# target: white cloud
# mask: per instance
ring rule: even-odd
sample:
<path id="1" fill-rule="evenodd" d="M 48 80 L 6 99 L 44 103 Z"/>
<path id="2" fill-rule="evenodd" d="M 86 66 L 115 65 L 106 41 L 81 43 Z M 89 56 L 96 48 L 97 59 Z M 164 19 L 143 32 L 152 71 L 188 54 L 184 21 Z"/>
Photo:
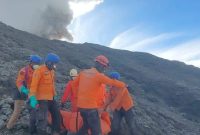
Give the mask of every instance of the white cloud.
<path id="1" fill-rule="evenodd" d="M 94 22 L 93 18 L 89 18 L 89 20 L 85 21 L 84 20 L 83 22 L 81 18 L 78 18 L 74 20 L 73 24 L 69 25 L 72 27 L 68 28 L 72 31 L 73 38 L 74 36 L 74 41 L 72 42 L 77 43 L 81 43 L 88 42 L 90 37 L 91 39 L 93 35 L 89 34 L 91 30 L 91 28 L 93 25 L 93 20 Z"/>
<path id="2" fill-rule="evenodd" d="M 188 42 L 182 44 L 178 44 L 174 47 L 167 50 L 163 52 L 161 52 L 155 55 L 168 59 L 173 60 L 177 60 L 185 62 L 185 63 L 194 65 L 200 67 L 200 57 L 197 56 L 200 56 L 200 39 L 194 39 L 190 41 L 186 41 Z"/>
<path id="3" fill-rule="evenodd" d="M 75 18 L 75 17 L 79 17 L 93 10 L 98 5 L 104 1 L 102 0 L 49 0 L 0 0 L 0 21 L 1 21 L 18 29 L 32 33 L 45 38 L 52 39 L 62 39 L 70 41 L 74 40 L 68 28 Z"/>
<path id="4" fill-rule="evenodd" d="M 200 67 L 200 58 L 199 60 L 195 60 L 187 61 L 186 63 L 190 65 L 193 65 L 197 67 Z"/>
<path id="5" fill-rule="evenodd" d="M 103 0 L 71 0 L 69 3 L 71 10 L 72 8 L 73 13 L 73 17 L 76 18 L 87 13 L 91 11 L 99 4 L 103 2 Z"/>
<path id="6" fill-rule="evenodd" d="M 99 30 L 103 30 L 102 26 L 105 21 L 103 22 L 101 22 L 101 20 L 100 13 L 95 13 L 95 15 L 83 16 L 85 15 L 89 12 L 92 12 L 98 5 L 103 3 L 105 1 L 103 0 L 70 0 L 70 3 L 69 3 L 74 15 L 74 18 L 72 22 L 68 27 L 72 34 L 74 38 L 73 42 L 76 43 L 92 42 L 97 43 L 102 43 L 97 41 L 97 39 L 100 37 L 95 33 L 99 33 Z M 101 25 L 97 25 L 99 24 L 100 21 L 101 23 Z"/>
<path id="7" fill-rule="evenodd" d="M 161 33 L 157 34 L 148 32 L 143 30 L 144 28 L 139 27 L 135 27 L 135 28 L 130 29 L 116 36 L 112 41 L 109 47 L 119 49 L 121 49 L 133 51 L 138 51 L 147 52 L 156 55 L 156 56 L 171 60 L 176 60 L 184 62 L 187 64 L 194 65 L 198 67 L 200 67 L 200 38 L 194 39 L 192 39 L 184 43 L 177 43 L 173 45 L 168 43 L 178 39 L 185 34 L 179 33 Z"/>
<path id="8" fill-rule="evenodd" d="M 95 15 L 83 16 L 77 17 L 79 18 L 74 19 L 73 23 L 71 24 L 69 28 L 72 32 L 72 34 L 74 38 L 74 43 L 80 43 L 89 42 L 98 44 L 102 44 L 106 45 L 103 43 L 105 36 L 107 40 L 108 33 L 105 34 L 105 30 L 107 26 L 107 22 L 109 21 L 102 21 L 103 16 L 106 14 L 99 12 L 99 13 L 95 13 Z"/>
<path id="9" fill-rule="evenodd" d="M 145 29 L 141 27 L 136 27 L 131 29 L 130 29 L 116 36 L 112 41 L 109 47 L 113 48 L 122 49 L 133 51 L 141 51 L 146 49 L 150 47 L 152 47 L 152 48 L 159 45 L 160 44 L 170 39 L 172 39 L 180 36 L 182 34 L 180 33 L 163 33 L 155 34 L 149 33 L 142 29 Z"/>

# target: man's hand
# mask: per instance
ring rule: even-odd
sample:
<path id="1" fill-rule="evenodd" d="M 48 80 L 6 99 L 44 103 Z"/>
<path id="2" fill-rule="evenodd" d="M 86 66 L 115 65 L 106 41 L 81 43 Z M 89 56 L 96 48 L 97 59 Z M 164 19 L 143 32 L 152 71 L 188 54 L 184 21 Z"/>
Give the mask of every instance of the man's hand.
<path id="1" fill-rule="evenodd" d="M 111 105 L 107 106 L 106 111 L 107 112 L 110 114 L 110 118 L 113 119 L 113 114 L 114 110 L 109 106 Z"/>
<path id="2" fill-rule="evenodd" d="M 53 100 L 57 100 L 56 101 L 59 99 L 58 95 L 55 95 L 53 98 Z"/>
<path id="3" fill-rule="evenodd" d="M 30 94 L 29 93 L 29 90 L 24 86 L 23 85 L 20 89 L 21 93 L 25 94 L 26 95 Z"/>
<path id="4" fill-rule="evenodd" d="M 112 113 L 113 111 L 111 107 L 110 106 L 109 104 L 106 109 L 106 110 L 108 113 Z"/>
<path id="5" fill-rule="evenodd" d="M 38 104 L 38 102 L 35 96 L 31 96 L 30 99 L 30 106 L 35 109 Z"/>

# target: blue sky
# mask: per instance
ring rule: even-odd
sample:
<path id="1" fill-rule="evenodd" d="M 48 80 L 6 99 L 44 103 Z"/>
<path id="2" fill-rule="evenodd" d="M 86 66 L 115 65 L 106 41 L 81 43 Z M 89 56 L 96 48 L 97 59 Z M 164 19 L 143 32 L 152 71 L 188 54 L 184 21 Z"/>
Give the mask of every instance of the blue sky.
<path id="1" fill-rule="evenodd" d="M 74 36 L 74 42 L 88 42 L 95 43 L 119 49 L 123 49 L 133 51 L 137 51 L 148 52 L 160 57 L 172 60 L 177 60 L 185 62 L 188 64 L 192 64 L 200 67 L 200 14 L 199 16 L 200 8 L 200 1 L 198 0 L 128 0 L 105 0 L 100 4 L 92 11 L 73 20 L 73 22 L 69 27 L 72 32 Z"/>
<path id="2" fill-rule="evenodd" d="M 19 0 L 15 1 L 11 0 L 1 0 L 0 9 L 0 21 L 1 21 L 18 29 L 32 33 L 41 36 L 45 34 L 51 38 L 49 39 L 69 40 L 72 34 L 74 38 L 73 42 L 78 43 L 90 42 L 118 49 L 133 51 L 147 52 L 157 56 L 171 60 L 177 60 L 200 67 L 200 0 L 58 0 L 60 1 L 54 0 Z M 51 12 L 49 12 L 48 7 L 51 7 Z"/>

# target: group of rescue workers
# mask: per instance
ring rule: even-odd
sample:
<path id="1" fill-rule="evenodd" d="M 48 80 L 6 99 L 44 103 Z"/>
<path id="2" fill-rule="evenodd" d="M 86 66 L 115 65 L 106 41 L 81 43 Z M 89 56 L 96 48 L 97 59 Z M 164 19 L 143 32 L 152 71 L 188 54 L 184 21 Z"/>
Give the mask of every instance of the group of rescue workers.
<path id="1" fill-rule="evenodd" d="M 78 135 L 83 135 L 87 134 L 96 135 L 100 135 L 107 134 L 116 135 L 120 134 L 120 125 L 123 117 L 124 117 L 132 135 L 134 134 L 133 127 L 133 108 L 134 106 L 133 99 L 129 93 L 127 86 L 124 82 L 120 81 L 120 74 L 117 72 L 110 72 L 107 77 L 104 73 L 109 66 L 109 59 L 102 55 L 97 56 L 94 60 L 94 66 L 91 68 L 82 70 L 78 73 L 77 69 L 71 69 L 69 73 L 70 79 L 65 88 L 62 98 L 60 99 L 61 103 L 60 105 L 62 109 L 60 109 L 57 102 L 58 98 L 55 87 L 55 72 L 56 66 L 60 60 L 59 56 L 50 52 L 46 57 L 43 65 L 39 65 L 42 63 L 42 58 L 37 55 L 31 55 L 29 59 L 29 63 L 19 71 L 16 81 L 17 88 L 14 92 L 14 110 L 7 124 L 8 130 L 13 128 L 23 109 L 23 107 L 26 103 L 29 111 L 30 123 L 29 127 L 31 135 L 43 135 L 47 134 L 47 128 L 49 123 L 51 126 L 51 131 L 53 135 L 59 135 L 64 130 L 73 132 Z M 65 104 L 69 98 L 71 105 L 70 111 L 62 108 L 65 108 Z M 105 125 L 108 125 L 108 130 L 104 132 Z"/>

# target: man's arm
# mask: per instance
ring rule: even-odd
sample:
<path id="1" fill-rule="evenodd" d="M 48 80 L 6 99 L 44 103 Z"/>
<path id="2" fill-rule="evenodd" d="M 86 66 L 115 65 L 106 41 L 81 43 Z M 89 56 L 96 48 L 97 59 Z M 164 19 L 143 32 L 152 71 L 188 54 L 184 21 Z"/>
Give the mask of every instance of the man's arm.
<path id="1" fill-rule="evenodd" d="M 20 89 L 23 85 L 25 78 L 25 71 L 23 69 L 19 71 L 16 82 L 16 85 L 18 89 L 19 91 Z"/>
<path id="2" fill-rule="evenodd" d="M 37 92 L 37 90 L 40 78 L 41 78 L 41 75 L 40 70 L 35 70 L 33 74 L 32 80 L 30 88 L 30 92 L 29 96 L 35 96 Z"/>
<path id="3" fill-rule="evenodd" d="M 69 81 L 69 84 L 68 82 L 64 91 L 64 93 L 61 100 L 61 103 L 65 103 L 68 98 L 69 97 L 71 93 L 71 88 L 72 90 L 71 85 L 71 83 Z"/>
<path id="4" fill-rule="evenodd" d="M 120 88 L 124 88 L 126 86 L 125 83 L 122 82 L 114 79 L 112 79 L 108 77 L 103 74 L 98 74 L 98 78 L 100 82 L 101 83 L 106 84 L 112 86 L 114 86 Z"/>

